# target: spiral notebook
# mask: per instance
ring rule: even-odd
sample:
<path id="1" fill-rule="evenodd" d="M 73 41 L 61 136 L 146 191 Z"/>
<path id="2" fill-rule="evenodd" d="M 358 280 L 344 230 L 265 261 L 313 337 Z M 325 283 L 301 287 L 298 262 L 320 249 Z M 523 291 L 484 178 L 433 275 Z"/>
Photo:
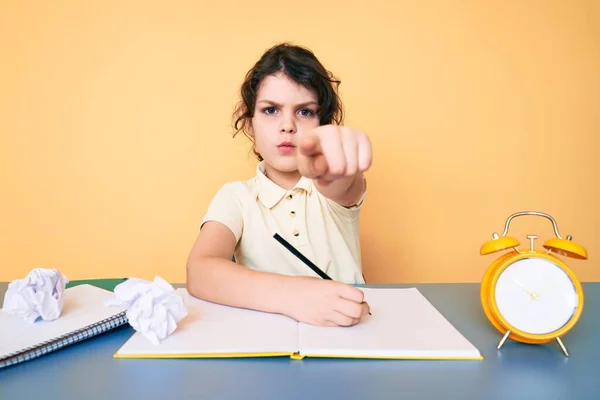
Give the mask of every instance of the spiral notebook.
<path id="1" fill-rule="evenodd" d="M 282 315 L 226 306 L 208 302 L 194 297 L 181 287 L 177 292 L 182 295 L 189 315 L 178 323 L 177 329 L 158 345 L 154 345 L 137 332 L 115 353 L 114 358 L 222 358 L 283 356 L 298 360 L 306 357 L 337 358 L 401 359 L 444 360 L 483 360 L 482 356 L 476 347 L 453 326 L 416 288 L 363 288 L 365 299 L 370 305 L 372 315 L 366 315 L 360 323 L 351 327 L 323 327 L 302 323 Z"/>
<path id="2" fill-rule="evenodd" d="M 0 310 L 0 368 L 16 364 L 36 358 L 48 353 L 92 337 L 127 323 L 125 306 L 113 307 L 104 306 L 105 299 L 114 297 L 113 292 L 87 284 L 82 284 L 65 290 L 65 301 L 61 315 L 58 319 L 51 321 L 46 321 L 39 319 L 32 324 Z"/>

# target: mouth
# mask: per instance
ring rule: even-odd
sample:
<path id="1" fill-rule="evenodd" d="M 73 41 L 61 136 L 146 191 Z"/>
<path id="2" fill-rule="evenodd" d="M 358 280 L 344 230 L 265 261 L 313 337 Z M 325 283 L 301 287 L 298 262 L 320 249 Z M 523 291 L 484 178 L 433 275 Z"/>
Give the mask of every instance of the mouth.
<path id="1" fill-rule="evenodd" d="M 295 148 L 295 145 L 291 142 L 283 142 L 278 145 L 279 148 Z"/>
<path id="2" fill-rule="evenodd" d="M 277 146 L 278 148 L 279 153 L 283 155 L 291 155 L 295 154 L 295 145 L 291 142 L 282 142 Z"/>

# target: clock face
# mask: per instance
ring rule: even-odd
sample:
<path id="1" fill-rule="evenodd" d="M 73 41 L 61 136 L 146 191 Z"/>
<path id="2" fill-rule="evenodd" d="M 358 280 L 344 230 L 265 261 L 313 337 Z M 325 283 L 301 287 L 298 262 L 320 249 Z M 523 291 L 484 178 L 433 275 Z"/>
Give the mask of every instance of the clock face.
<path id="1" fill-rule="evenodd" d="M 522 331 L 531 334 L 544 334 L 553 332 L 564 326 L 573 316 L 578 306 L 579 298 L 574 284 L 566 272 L 557 265 L 548 260 L 537 258 L 527 258 L 515 262 L 507 267 L 498 278 L 495 290 L 495 300 L 500 313 L 509 324 Z"/>

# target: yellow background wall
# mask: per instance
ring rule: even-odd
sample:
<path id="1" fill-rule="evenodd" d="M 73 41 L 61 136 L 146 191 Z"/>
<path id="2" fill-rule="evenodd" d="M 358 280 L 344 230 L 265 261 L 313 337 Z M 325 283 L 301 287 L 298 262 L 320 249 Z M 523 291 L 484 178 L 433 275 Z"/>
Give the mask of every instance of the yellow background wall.
<path id="1" fill-rule="evenodd" d="M 590 251 L 589 261 L 570 261 L 583 281 L 599 280 L 600 228 L 600 1 L 312 1 L 296 2 L 198 1 L 140 2 L 68 1 L 4 1 L 0 3 L 0 281 L 22 278 L 34 267 L 58 268 L 71 279 L 135 276 L 152 279 L 156 273 L 173 282 L 184 282 L 186 258 L 211 195 L 226 181 L 249 178 L 256 164 L 245 137 L 231 138 L 231 114 L 244 74 L 266 48 L 282 40 L 309 46 L 342 81 L 341 92 L 346 105 L 347 125 L 369 132 L 374 146 L 374 164 L 369 173 L 369 194 L 362 218 L 363 258 L 368 282 L 399 282 L 478 281 L 495 256 L 479 257 L 479 246 L 496 231 L 501 233 L 508 215 L 527 208 L 547 212 L 556 218 L 562 235 L 570 234 Z M 527 245 L 526 234 L 537 233 L 542 241 L 553 236 L 552 225 L 543 218 L 525 217 L 514 220 L 510 232 Z"/>

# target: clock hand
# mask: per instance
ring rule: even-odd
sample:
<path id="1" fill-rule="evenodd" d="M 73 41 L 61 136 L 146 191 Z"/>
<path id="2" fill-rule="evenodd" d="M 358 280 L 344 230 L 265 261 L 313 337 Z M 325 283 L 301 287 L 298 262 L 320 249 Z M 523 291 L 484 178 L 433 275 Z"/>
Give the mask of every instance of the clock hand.
<path id="1" fill-rule="evenodd" d="M 526 288 L 518 281 L 515 279 L 513 279 L 514 282 L 527 293 L 530 297 L 530 299 L 532 299 L 536 296 Z"/>
<path id="2" fill-rule="evenodd" d="M 546 292 L 551 288 L 550 286 L 546 286 L 541 292 L 537 293 L 536 297 L 538 297 L 542 295 L 542 294 Z"/>
<path id="3" fill-rule="evenodd" d="M 527 300 L 538 300 L 541 295 L 546 292 L 552 287 L 548 285 L 538 293 L 532 293 L 530 299 Z"/>

